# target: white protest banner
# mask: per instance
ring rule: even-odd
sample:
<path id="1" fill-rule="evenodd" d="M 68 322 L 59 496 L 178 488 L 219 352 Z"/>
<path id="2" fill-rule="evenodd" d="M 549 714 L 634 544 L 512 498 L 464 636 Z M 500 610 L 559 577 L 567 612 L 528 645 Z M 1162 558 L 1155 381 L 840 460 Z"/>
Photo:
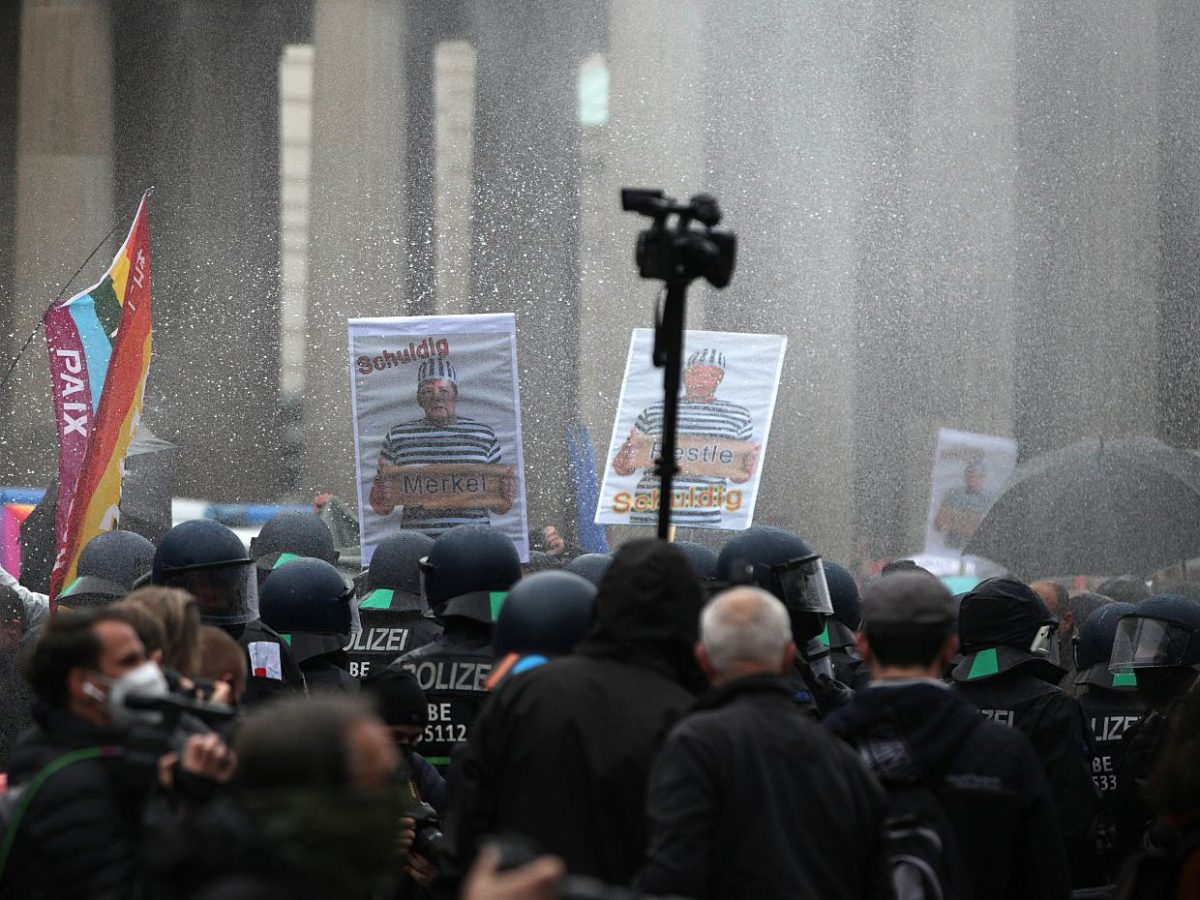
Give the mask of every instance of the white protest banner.
<path id="1" fill-rule="evenodd" d="M 435 536 L 460 524 L 491 524 L 511 536 L 523 560 L 529 557 L 514 314 L 478 315 L 353 319 L 349 323 L 349 349 L 361 539 L 363 566 L 367 566 L 379 541 L 405 528 Z"/>
<path id="2" fill-rule="evenodd" d="M 934 461 L 926 532 L 925 555 L 959 557 L 998 494 L 1011 476 L 1017 461 L 1017 444 L 1012 439 L 941 428 L 938 432 Z"/>
<path id="3" fill-rule="evenodd" d="M 786 345 L 784 336 L 698 331 L 685 332 L 683 386 L 679 406 L 677 460 L 680 470 L 672 485 L 672 523 L 681 526 L 741 530 L 751 525 Z M 617 415 L 606 463 L 595 521 L 601 524 L 656 525 L 660 497 L 659 480 L 652 470 L 660 452 L 663 427 L 663 372 L 652 365 L 653 332 L 649 329 L 633 330 Z"/>

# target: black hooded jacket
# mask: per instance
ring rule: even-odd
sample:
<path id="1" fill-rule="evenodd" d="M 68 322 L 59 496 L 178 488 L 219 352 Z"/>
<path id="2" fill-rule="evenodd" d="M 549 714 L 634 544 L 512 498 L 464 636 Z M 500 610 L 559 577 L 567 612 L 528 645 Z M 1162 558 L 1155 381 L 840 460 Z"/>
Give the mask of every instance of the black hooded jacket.
<path id="1" fill-rule="evenodd" d="M 857 749 L 887 787 L 919 785 L 935 792 L 953 828 L 973 892 L 971 900 L 1061 900 L 1069 895 L 1071 886 L 1064 844 L 1049 786 L 1028 740 L 1017 732 L 981 718 L 975 707 L 951 690 L 933 683 L 913 681 L 873 686 L 857 693 L 852 700 L 825 720 L 827 726 Z"/>
<path id="2" fill-rule="evenodd" d="M 594 876 L 610 883 L 628 883 L 643 863 L 647 839 L 645 805 L 647 777 L 658 746 L 676 719 L 690 706 L 701 675 L 691 654 L 703 601 L 702 590 L 681 550 L 661 542 L 643 539 L 622 546 L 603 579 L 597 598 L 597 622 L 574 656 L 562 658 L 505 680 L 481 710 L 462 760 L 460 788 L 453 799 L 447 823 L 447 847 L 455 868 L 468 865 L 483 835 L 515 832 L 563 858 L 572 874 Z"/>

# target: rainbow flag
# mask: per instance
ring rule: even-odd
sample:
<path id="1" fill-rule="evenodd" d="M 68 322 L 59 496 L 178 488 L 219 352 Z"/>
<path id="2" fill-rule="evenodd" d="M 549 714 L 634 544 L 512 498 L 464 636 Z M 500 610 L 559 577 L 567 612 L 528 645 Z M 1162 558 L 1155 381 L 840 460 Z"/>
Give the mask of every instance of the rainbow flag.
<path id="1" fill-rule="evenodd" d="M 129 234 L 101 281 L 66 301 L 54 304 L 44 315 L 59 439 L 59 489 L 56 513 L 56 559 L 49 593 L 55 597 L 63 584 L 74 580 L 77 554 L 91 538 L 118 525 L 123 463 L 139 422 L 151 351 L 150 264 L 147 197 L 143 195 Z"/>

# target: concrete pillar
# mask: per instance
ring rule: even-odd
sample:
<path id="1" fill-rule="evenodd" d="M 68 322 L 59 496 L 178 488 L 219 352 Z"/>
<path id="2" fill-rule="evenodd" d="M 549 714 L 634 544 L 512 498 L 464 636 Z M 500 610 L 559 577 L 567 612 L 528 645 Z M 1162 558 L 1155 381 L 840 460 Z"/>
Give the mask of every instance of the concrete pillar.
<path id="1" fill-rule="evenodd" d="M 567 466 L 566 422 L 577 414 L 579 393 L 580 135 L 575 108 L 579 62 L 596 46 L 595 32 L 604 26 L 597 5 L 579 0 L 567 3 L 544 0 L 503 0 L 472 6 L 470 35 L 476 48 L 475 180 L 472 262 L 472 310 L 479 312 L 516 312 L 519 335 L 518 365 L 521 383 L 530 526 L 570 522 L 574 515 L 573 493 Z"/>
<path id="2" fill-rule="evenodd" d="M 839 0 L 810 4 L 743 0 L 708 6 L 704 30 L 706 183 L 724 205 L 728 223 L 739 235 L 739 265 L 730 289 L 708 294 L 707 324 L 717 329 L 787 334 L 789 342 L 756 514 L 757 524 L 777 524 L 797 530 L 830 559 L 846 560 L 852 549 L 854 480 L 855 339 L 854 322 L 857 211 L 862 189 L 861 96 L 854 69 L 847 63 L 861 51 Z"/>
<path id="3" fill-rule="evenodd" d="M 15 296 L 5 334 L 5 368 L 65 282 L 113 224 L 113 43 L 109 4 L 100 0 L 26 0 L 21 4 L 19 94 L 17 99 L 15 237 Z M 44 341 L 39 337 L 30 346 L 0 398 L 5 421 L 20 426 L 8 428 L 0 453 L 0 482 L 44 485 L 56 472 L 57 446 Z M 113 238 L 72 285 L 73 291 L 88 286 L 106 267 L 119 240 Z"/>
<path id="4" fill-rule="evenodd" d="M 313 9 L 314 72 L 312 189 L 310 226 L 308 351 L 304 423 L 304 482 L 310 490 L 331 490 L 356 503 L 346 320 L 355 316 L 415 314 L 409 293 L 407 271 L 406 176 L 407 92 L 406 86 L 407 6 L 387 0 L 316 0 Z"/>
<path id="5" fill-rule="evenodd" d="M 1016 433 L 1024 457 L 1086 437 L 1153 433 L 1156 424 L 1157 358 L 1156 324 L 1159 259 L 1159 121 L 1158 5 L 1098 4 L 1081 0 L 1048 5 L 1034 0 L 1018 0 L 1015 5 L 1015 92 L 1017 108 L 1016 292 L 1020 302 L 1017 324 Z"/>

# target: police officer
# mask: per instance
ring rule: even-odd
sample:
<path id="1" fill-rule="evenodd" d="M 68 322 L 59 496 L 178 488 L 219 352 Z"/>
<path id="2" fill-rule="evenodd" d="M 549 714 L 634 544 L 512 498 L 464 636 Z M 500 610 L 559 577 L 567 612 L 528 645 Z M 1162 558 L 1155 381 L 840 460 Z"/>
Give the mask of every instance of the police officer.
<path id="1" fill-rule="evenodd" d="M 429 555 L 434 540 L 421 532 L 406 530 L 385 539 L 376 548 L 363 581 L 366 592 L 358 608 L 362 628 L 348 648 L 350 673 L 361 679 L 386 668 L 397 656 L 425 645 L 436 639 L 442 632 L 441 626 L 433 619 L 421 593 L 419 561 Z"/>
<path id="2" fill-rule="evenodd" d="M 80 552 L 76 568 L 77 577 L 57 598 L 58 603 L 72 609 L 107 605 L 122 597 L 133 589 L 136 582 L 151 570 L 155 552 L 154 544 L 143 536 L 134 532 L 117 530 L 96 535 Z"/>
<path id="3" fill-rule="evenodd" d="M 492 641 L 495 619 L 510 587 L 521 577 L 521 562 L 512 541 L 500 530 L 486 525 L 458 525 L 437 538 L 428 556 L 421 563 L 428 603 L 443 625 L 443 634 L 432 642 L 400 656 L 389 667 L 411 670 L 429 699 L 430 715 L 423 744 L 427 760 L 443 770 L 450 765 L 452 751 L 466 742 L 474 717 L 488 694 L 486 685 L 495 659 Z"/>
<path id="4" fill-rule="evenodd" d="M 582 576 L 598 588 L 605 573 L 611 564 L 613 558 L 610 554 L 592 553 L 587 553 L 573 559 L 564 567 L 566 571 Z"/>
<path id="5" fill-rule="evenodd" d="M 249 676 L 242 704 L 249 706 L 284 692 L 304 690 L 304 679 L 288 646 L 277 633 L 259 619 L 256 569 L 240 539 L 232 530 L 212 520 L 201 519 L 182 523 L 169 530 L 158 546 L 152 565 L 151 580 L 153 584 L 182 588 L 197 598 L 203 623 L 222 628 L 246 650 L 249 664 Z"/>
<path id="6" fill-rule="evenodd" d="M 1121 850 L 1131 850 L 1157 839 L 1151 827 L 1153 815 L 1144 798 L 1143 788 L 1152 771 L 1166 737 L 1167 727 L 1182 698 L 1200 684 L 1200 603 L 1178 595 L 1159 595 L 1145 600 L 1119 619 L 1110 657 L 1110 670 L 1115 673 L 1132 672 L 1148 711 L 1141 722 L 1129 729 L 1125 736 L 1125 753 L 1118 772 L 1116 799 L 1118 841 Z"/>
<path id="7" fill-rule="evenodd" d="M 828 648 L 834 676 L 837 680 L 856 690 L 866 686 L 870 680 L 870 669 L 864 665 L 856 645 L 856 633 L 860 628 L 862 620 L 860 595 L 856 581 L 850 572 L 838 564 L 823 560 L 822 563 L 834 613 L 826 619 L 824 632 L 817 638 L 823 646 Z"/>
<path id="8" fill-rule="evenodd" d="M 675 546 L 684 552 L 698 579 L 703 583 L 711 583 L 716 577 L 718 554 L 708 547 L 692 541 L 674 541 Z"/>
<path id="9" fill-rule="evenodd" d="M 336 565 L 340 556 L 334 546 L 332 534 L 323 520 L 314 513 L 301 510 L 286 510 L 273 516 L 250 541 L 250 555 L 255 564 L 260 592 L 267 577 L 279 563 L 297 557 L 315 558 Z"/>
<path id="10" fill-rule="evenodd" d="M 312 558 L 296 558 L 277 566 L 267 578 L 263 587 L 260 608 L 262 621 L 277 631 L 287 640 L 310 691 L 324 690 L 358 693 L 358 681 L 349 672 L 349 661 L 344 647 L 350 643 L 354 629 L 353 583 L 342 575 L 330 562 Z"/>
<path id="11" fill-rule="evenodd" d="M 718 557 L 717 581 L 726 584 L 755 584 L 776 596 L 788 611 L 794 642 L 799 649 L 788 681 L 793 690 L 794 699 L 814 715 L 822 716 L 841 705 L 850 695 L 849 688 L 834 678 L 828 648 L 817 639 L 824 629 L 826 617 L 832 616 L 834 612 L 820 556 L 804 541 L 793 533 L 775 527 L 753 527 L 726 543 Z"/>
<path id="12" fill-rule="evenodd" d="M 488 681 L 488 689 L 493 689 L 507 676 L 520 674 L 545 663 L 551 658 L 569 654 L 590 629 L 594 618 L 597 588 L 580 575 L 563 571 L 547 571 L 527 576 L 519 581 L 508 594 L 497 618 L 493 643 L 497 661 Z"/>
<path id="13" fill-rule="evenodd" d="M 1136 612 L 1136 606 L 1128 603 L 1109 603 L 1096 611 L 1086 620 L 1075 639 L 1073 645 L 1079 701 L 1084 711 L 1092 737 L 1092 778 L 1104 797 L 1111 800 L 1117 786 L 1117 775 L 1122 759 L 1125 733 L 1141 720 L 1145 711 L 1145 703 L 1137 692 L 1137 674 L 1131 670 L 1112 673 L 1109 660 L 1120 617 Z"/>
<path id="14" fill-rule="evenodd" d="M 1038 595 L 1028 585 L 1010 578 L 991 578 L 979 584 L 962 599 L 959 612 L 959 637 L 963 658 L 952 672 L 953 685 L 983 714 L 999 724 L 1020 729 L 1029 738 L 1051 785 L 1070 858 L 1074 887 L 1092 886 L 1105 880 L 1093 835 L 1101 822 L 1099 796 L 1091 777 L 1091 747 L 1085 719 L 1078 701 L 1056 686 L 1065 671 L 1047 658 L 1058 624 Z"/>

